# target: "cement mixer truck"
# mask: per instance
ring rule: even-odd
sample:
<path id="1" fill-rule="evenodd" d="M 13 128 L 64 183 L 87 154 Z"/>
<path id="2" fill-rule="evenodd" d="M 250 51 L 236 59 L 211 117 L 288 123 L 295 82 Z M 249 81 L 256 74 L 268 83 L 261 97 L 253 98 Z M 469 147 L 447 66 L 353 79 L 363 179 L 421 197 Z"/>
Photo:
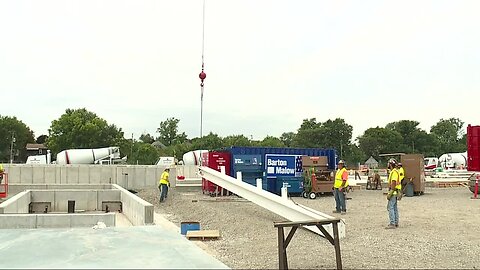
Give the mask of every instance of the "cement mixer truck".
<path id="1" fill-rule="evenodd" d="M 177 166 L 177 179 L 179 180 L 183 180 L 187 178 L 200 178 L 199 174 L 198 176 L 198 169 L 195 167 L 201 165 L 202 153 L 206 153 L 209 151 L 207 150 L 193 150 L 195 151 L 190 151 L 184 154 L 182 158 L 182 161 L 179 162 L 180 166 Z"/>
<path id="2" fill-rule="evenodd" d="M 207 150 L 193 150 L 195 151 L 190 151 L 184 154 L 183 157 L 183 164 L 186 165 L 200 165 L 201 163 L 202 153 L 205 153 L 209 151 Z"/>
<path id="3" fill-rule="evenodd" d="M 110 164 L 121 163 L 126 161 L 126 157 L 122 159 L 120 156 L 120 152 L 119 147 L 105 147 L 107 148 L 87 149 L 70 149 L 59 152 L 57 155 L 56 163 L 61 165 L 66 164 Z"/>
<path id="4" fill-rule="evenodd" d="M 445 169 L 466 169 L 468 157 L 467 159 L 467 152 L 463 152 L 465 153 L 448 153 L 444 154 L 439 157 L 438 161 L 441 167 Z"/>

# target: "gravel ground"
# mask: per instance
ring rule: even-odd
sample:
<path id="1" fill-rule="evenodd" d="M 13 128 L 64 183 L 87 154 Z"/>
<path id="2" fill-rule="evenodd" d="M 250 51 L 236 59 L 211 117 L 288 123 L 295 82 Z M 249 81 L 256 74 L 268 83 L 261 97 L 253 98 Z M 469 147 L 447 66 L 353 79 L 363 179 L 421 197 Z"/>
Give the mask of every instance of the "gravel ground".
<path id="1" fill-rule="evenodd" d="M 471 200 L 472 193 L 467 188 L 427 188 L 424 196 L 404 198 L 399 202 L 400 228 L 386 231 L 384 227 L 388 224 L 387 203 L 382 191 L 358 190 L 348 194 L 352 199 L 347 201 L 348 214 L 340 217 L 345 219 L 347 236 L 340 241 L 343 267 L 351 269 L 430 268 L 480 268 L 478 261 L 480 250 L 480 200 Z M 180 221 L 199 221 L 203 229 L 219 229 L 222 235 L 220 240 L 204 242 L 216 252 L 216 257 L 230 267 L 238 269 L 271 269 L 278 268 L 277 229 L 273 227 L 273 222 L 285 219 L 250 202 L 210 202 L 211 198 L 199 192 L 189 192 L 171 189 L 167 201 L 160 205 L 158 199 L 158 189 L 141 190 L 137 195 L 154 204 L 156 212 L 163 214 L 166 218 L 180 226 Z M 334 247 L 326 240 L 306 230 L 298 230 L 287 249 L 289 268 L 336 268 Z M 312 200 L 294 197 L 294 201 L 331 215 L 335 202 L 331 195 Z M 400 263 L 392 263 L 388 251 L 394 252 L 402 258 Z"/>

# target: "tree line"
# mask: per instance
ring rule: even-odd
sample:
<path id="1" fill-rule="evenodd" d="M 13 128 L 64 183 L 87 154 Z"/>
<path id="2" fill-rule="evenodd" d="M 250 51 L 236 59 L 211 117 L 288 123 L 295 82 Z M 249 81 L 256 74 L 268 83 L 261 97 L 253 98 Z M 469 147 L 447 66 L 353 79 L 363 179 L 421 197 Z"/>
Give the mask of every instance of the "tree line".
<path id="1" fill-rule="evenodd" d="M 242 135 L 231 135 L 224 137 L 212 132 L 202 137 L 189 138 L 185 133 L 178 130 L 179 119 L 173 118 L 168 118 L 161 122 L 157 130 L 158 136 L 146 133 L 137 138 L 126 138 L 121 128 L 109 123 L 94 113 L 82 108 L 80 109 L 68 109 L 57 119 L 52 121 L 47 134 L 43 134 L 35 138 L 34 133 L 25 123 L 13 116 L 0 116 L 0 162 L 8 162 L 12 155 L 15 162 L 23 163 L 26 159 L 26 151 L 25 147 L 27 143 L 45 143 L 52 153 L 52 159 L 59 152 L 66 149 L 83 148 L 95 148 L 113 146 L 119 146 L 122 155 L 128 155 L 128 164 L 153 164 L 157 161 L 159 156 L 174 156 L 180 160 L 185 152 L 198 149 L 213 150 L 231 146 L 299 147 L 312 148 L 336 148 L 339 157 L 346 160 L 350 164 L 363 163 L 370 155 L 381 161 L 380 154 L 391 153 L 419 153 L 425 156 L 439 156 L 444 153 L 466 151 L 466 135 L 463 128 L 465 123 L 457 118 L 441 119 L 430 128 L 428 132 L 418 127 L 419 122 L 412 120 L 402 120 L 390 123 L 383 127 L 373 127 L 365 130 L 363 134 L 356 138 L 352 138 L 353 127 L 340 118 L 323 122 L 319 121 L 315 118 L 304 119 L 297 131 L 284 132 L 280 137 L 268 136 L 261 140 L 254 140 Z"/>

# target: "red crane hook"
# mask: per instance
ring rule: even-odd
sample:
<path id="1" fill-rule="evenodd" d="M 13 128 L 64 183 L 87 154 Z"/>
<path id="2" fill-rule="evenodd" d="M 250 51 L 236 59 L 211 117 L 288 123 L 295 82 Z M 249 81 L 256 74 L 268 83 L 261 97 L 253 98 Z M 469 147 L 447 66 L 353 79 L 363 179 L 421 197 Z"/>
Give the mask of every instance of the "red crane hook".
<path id="1" fill-rule="evenodd" d="M 202 71 L 199 75 L 200 80 L 201 78 L 201 84 L 200 84 L 203 88 L 204 84 L 204 81 L 206 77 L 206 73 L 202 70 Z"/>

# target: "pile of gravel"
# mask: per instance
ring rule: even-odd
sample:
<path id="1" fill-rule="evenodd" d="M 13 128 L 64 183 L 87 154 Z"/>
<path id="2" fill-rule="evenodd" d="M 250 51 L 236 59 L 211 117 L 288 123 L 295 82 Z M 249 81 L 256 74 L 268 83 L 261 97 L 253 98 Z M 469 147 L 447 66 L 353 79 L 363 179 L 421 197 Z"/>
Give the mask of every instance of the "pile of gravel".
<path id="1" fill-rule="evenodd" d="M 480 200 L 470 200 L 471 192 L 465 188 L 427 189 L 425 195 L 411 198 L 406 197 L 399 202 L 400 228 L 393 230 L 384 230 L 389 221 L 386 209 L 387 202 L 382 191 L 358 190 L 349 194 L 352 199 L 347 201 L 348 215 L 338 217 L 344 218 L 346 225 L 346 238 L 340 240 L 343 268 L 366 268 L 370 269 L 401 268 L 471 268 L 478 267 L 478 254 L 480 254 L 480 235 L 477 231 L 480 227 Z M 277 229 L 273 227 L 273 222 L 285 219 L 250 202 L 232 200 L 228 201 L 215 201 L 199 192 L 185 192 L 171 188 L 166 203 L 159 204 L 159 194 L 157 189 L 141 190 L 137 195 L 155 205 L 155 210 L 179 226 L 181 221 L 199 221 L 203 229 L 217 229 L 223 234 L 220 240 L 204 242 L 216 252 L 216 257 L 230 267 L 247 269 L 256 268 L 267 269 L 278 268 Z M 334 248 L 328 241 L 306 230 L 298 230 L 287 249 L 289 268 L 336 268 Z M 291 198 L 296 202 L 328 214 L 334 209 L 334 200 L 332 195 L 311 200 L 297 197 Z M 393 262 L 390 255 L 392 251 L 399 255 L 400 260 Z"/>

